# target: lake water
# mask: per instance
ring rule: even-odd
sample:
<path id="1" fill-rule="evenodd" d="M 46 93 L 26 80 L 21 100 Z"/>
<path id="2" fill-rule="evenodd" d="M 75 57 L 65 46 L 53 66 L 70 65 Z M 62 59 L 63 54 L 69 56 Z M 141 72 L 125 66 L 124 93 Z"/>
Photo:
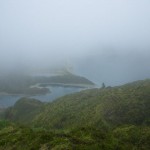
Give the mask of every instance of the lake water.
<path id="1" fill-rule="evenodd" d="M 39 100 L 43 102 L 49 102 L 54 100 L 59 97 L 69 94 L 73 93 L 78 92 L 85 89 L 86 88 L 73 87 L 69 87 L 53 86 L 48 86 L 50 87 L 46 87 L 50 89 L 51 93 L 45 94 L 45 95 L 29 96 L 28 97 L 34 98 Z M 5 107 L 13 106 L 17 100 L 21 98 L 22 97 L 24 96 L 18 95 L 0 95 L 0 108 Z"/>

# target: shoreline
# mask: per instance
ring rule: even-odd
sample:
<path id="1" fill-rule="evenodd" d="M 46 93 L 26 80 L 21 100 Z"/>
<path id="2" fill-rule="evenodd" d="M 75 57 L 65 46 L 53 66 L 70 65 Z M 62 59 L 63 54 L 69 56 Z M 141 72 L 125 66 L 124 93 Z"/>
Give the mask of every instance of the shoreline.
<path id="1" fill-rule="evenodd" d="M 69 87 L 82 88 L 94 88 L 97 86 L 95 85 L 94 85 L 90 84 L 92 85 L 88 84 L 81 84 L 67 83 L 38 83 L 34 85 L 32 85 L 32 87 L 45 88 L 43 87 L 54 86 L 65 87 Z"/>
<path id="2" fill-rule="evenodd" d="M 40 89 L 51 86 L 53 87 L 57 86 L 55 87 L 59 86 L 57 87 L 65 87 L 63 88 L 68 87 L 79 88 L 83 88 L 88 89 L 97 87 L 96 85 L 92 85 L 88 84 L 90 85 L 86 84 L 77 84 L 69 83 L 71 84 L 66 83 L 68 84 L 64 83 L 38 83 L 34 85 L 29 86 L 31 87 L 29 88 L 40 88 Z M 32 96 L 44 95 L 50 93 L 52 92 L 45 93 L 43 95 L 42 93 L 36 94 L 24 94 L 14 93 L 0 92 L 0 96 L 20 96 L 24 97 L 29 96 L 27 97 Z"/>

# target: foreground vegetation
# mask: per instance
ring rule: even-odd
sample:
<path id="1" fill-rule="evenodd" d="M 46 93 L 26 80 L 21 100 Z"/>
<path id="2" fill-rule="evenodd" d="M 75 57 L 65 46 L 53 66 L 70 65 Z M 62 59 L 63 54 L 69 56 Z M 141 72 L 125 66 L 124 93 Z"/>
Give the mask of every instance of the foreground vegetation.
<path id="1" fill-rule="evenodd" d="M 46 130 L 42 128 L 31 128 L 20 125 L 15 124 L 4 121 L 0 121 L 0 149 L 3 150 L 38 150 L 38 149 L 42 150 L 46 150 L 50 149 L 53 150 L 84 150 L 82 149 L 89 150 L 117 150 L 115 149 L 122 150 L 128 150 L 126 149 L 133 150 L 133 149 L 140 150 L 149 150 L 150 148 L 150 143 L 149 145 L 150 137 L 150 127 L 137 127 L 132 125 L 128 126 L 120 127 L 114 129 L 110 131 L 108 130 L 98 129 L 91 127 L 84 127 L 76 128 L 71 130 L 58 132 L 54 131 Z"/>
<path id="2" fill-rule="evenodd" d="M 23 150 L 27 149 L 31 150 L 38 149 L 45 150 L 49 149 L 56 150 L 125 150 L 149 150 L 150 148 L 150 80 L 146 80 L 142 81 L 139 81 L 122 86 L 87 90 L 60 98 L 53 102 L 47 104 L 33 99 L 22 98 L 12 107 L 4 111 L 1 115 L 0 130 L 0 149 L 5 150 Z"/>

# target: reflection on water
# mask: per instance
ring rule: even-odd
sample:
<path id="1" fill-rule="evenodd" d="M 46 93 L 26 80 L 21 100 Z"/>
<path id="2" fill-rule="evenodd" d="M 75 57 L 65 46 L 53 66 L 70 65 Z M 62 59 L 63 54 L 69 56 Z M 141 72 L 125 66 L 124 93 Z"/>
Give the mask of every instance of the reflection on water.
<path id="1" fill-rule="evenodd" d="M 63 96 L 67 94 L 78 92 L 86 88 L 71 87 L 67 87 L 55 86 L 50 86 L 48 87 L 50 90 L 52 92 L 44 95 L 30 96 L 33 98 L 38 99 L 43 102 L 48 102 L 52 101 L 57 98 Z M 14 105 L 16 101 L 22 97 L 23 96 L 13 95 L 0 95 L 0 108 L 3 107 L 8 107 Z"/>

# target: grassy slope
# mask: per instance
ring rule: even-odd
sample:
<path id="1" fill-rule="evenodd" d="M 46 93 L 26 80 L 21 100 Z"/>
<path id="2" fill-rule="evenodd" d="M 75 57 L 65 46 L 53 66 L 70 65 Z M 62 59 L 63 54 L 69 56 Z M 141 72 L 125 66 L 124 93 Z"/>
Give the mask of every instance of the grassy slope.
<path id="1" fill-rule="evenodd" d="M 16 121 L 24 124 L 28 124 L 32 122 L 33 118 L 42 111 L 44 107 L 44 103 L 41 102 L 37 100 L 33 99 L 26 98 L 22 98 L 16 102 L 14 106 L 9 108 L 5 111 L 4 118 L 11 121 Z"/>
<path id="2" fill-rule="evenodd" d="M 11 108 L 7 109 L 5 114 L 5 118 L 9 120 L 26 123 L 34 123 L 35 126 L 41 126 L 47 128 L 60 129 L 76 127 L 80 126 L 89 125 L 97 127 L 101 127 L 106 125 L 111 126 L 116 126 L 124 124 L 143 125 L 149 125 L 150 123 L 150 80 L 146 80 L 144 81 L 140 81 L 129 84 L 122 86 L 111 88 L 86 90 L 78 93 L 65 96 L 54 101 L 48 104 L 44 104 L 37 100 L 24 98 L 20 100 Z"/>
<path id="3" fill-rule="evenodd" d="M 43 112 L 42 112 L 35 118 L 34 122 L 36 126 L 42 126 L 48 128 L 60 129 L 63 128 L 83 126 L 88 124 L 96 127 L 100 127 L 104 125 L 116 126 L 124 124 L 143 125 L 145 124 L 148 125 L 150 124 L 150 80 L 146 80 L 144 81 L 140 81 L 118 87 L 101 89 L 95 89 L 83 91 L 76 94 L 69 95 L 61 98 L 53 102 L 48 104 L 45 108 Z"/>

